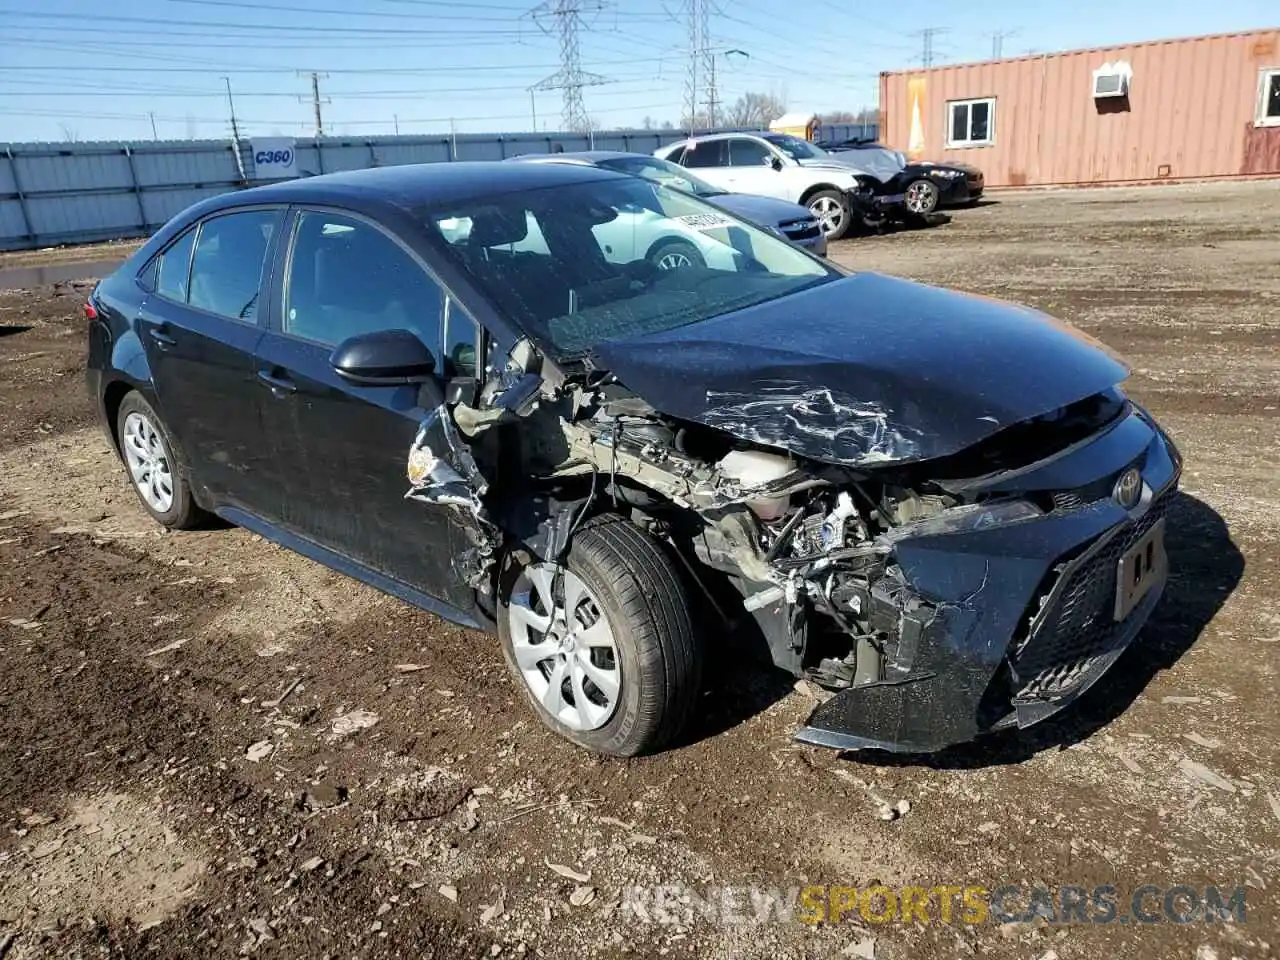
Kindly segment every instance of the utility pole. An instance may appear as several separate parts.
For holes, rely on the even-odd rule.
[[[393,114],[393,121],[395,134],[399,135],[400,131],[398,121],[398,114]]]
[[[1006,37],[1011,37],[1017,34],[1018,30],[1005,30],[1003,31],[997,31],[992,33],[992,59],[1002,59],[1003,41]]]
[[[924,68],[930,68],[934,62],[934,38],[948,31],[944,28],[936,27],[927,27],[915,32],[913,35],[921,37],[922,45],[921,61]]]
[[[313,108],[315,131],[314,136],[321,139],[324,135],[321,107],[321,103],[331,103],[330,98],[321,98],[319,88],[319,81],[321,77],[328,78],[328,73],[322,74],[312,70],[309,74],[312,88],[311,99]],[[299,71],[299,75],[307,75],[306,71]]]
[[[530,87],[528,91],[530,96],[531,117],[532,129],[533,133],[538,131],[537,121],[535,87]]]
[[[240,180],[245,181],[245,172],[243,160],[241,156],[241,142],[238,124],[236,119],[230,81],[229,76],[223,76],[227,96],[232,136],[233,154]]]
[[[534,85],[531,90],[562,90],[562,124],[566,130],[584,132],[589,130],[590,124],[582,94],[583,87],[610,82],[605,77],[581,70],[579,35],[584,13],[598,13],[606,7],[606,0],[544,0],[527,14],[546,33],[555,35],[559,38],[561,69]]]
[[[158,140],[158,135],[156,125],[154,112],[149,110],[148,115],[153,135],[153,140]]]

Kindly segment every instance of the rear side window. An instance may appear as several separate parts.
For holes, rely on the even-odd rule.
[[[330,346],[356,335],[396,329],[412,330],[438,358],[442,343],[443,292],[434,280],[397,242],[369,223],[337,214],[306,211],[299,216],[285,293],[285,332]],[[469,224],[459,224],[458,230],[469,229]]]
[[[706,167],[718,167],[727,165],[725,154],[726,141],[722,140],[700,142],[687,149],[682,162],[684,166],[691,168]]]
[[[184,303],[187,299],[191,257],[196,231],[191,229],[161,255],[155,289],[158,294],[167,298]]]
[[[677,148],[666,156],[666,159],[677,164],[683,164],[683,159],[686,152],[686,148],[683,146]]]
[[[219,216],[206,221],[200,227],[192,262],[188,301],[192,306],[234,319],[256,322],[267,250],[279,217],[278,211],[270,210],[263,211],[253,210]]]

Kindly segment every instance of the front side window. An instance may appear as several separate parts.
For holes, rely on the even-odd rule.
[[[381,230],[366,222],[339,214],[305,211],[299,215],[285,288],[284,332],[332,347],[353,336],[395,329],[411,330],[438,356],[442,341],[443,294],[437,283],[405,249]]]
[[[444,341],[443,373],[446,378],[477,376],[481,340],[477,323],[454,299],[450,298],[446,302]]]
[[[732,167],[760,167],[767,161],[772,159],[773,154],[766,146],[758,141],[747,138],[735,138],[729,141],[729,162]]]
[[[1258,126],[1275,126],[1280,125],[1280,67],[1261,71],[1260,88],[1257,121]]]
[[[193,227],[163,253],[159,260],[159,268],[155,285],[156,293],[169,299],[185,303],[187,299],[188,286],[191,264],[191,256],[197,231]]]
[[[188,300],[190,305],[228,318],[256,322],[268,247],[279,216],[277,210],[252,210],[217,216],[203,222],[198,233],[192,262]],[[165,270],[162,263],[161,278],[163,282]]]
[[[958,147],[988,145],[994,142],[996,102],[994,98],[952,101],[947,104],[948,114],[948,134],[947,147]]]
[[[683,192],[642,179],[617,179],[552,187],[473,201],[427,213],[441,247],[471,278],[478,291],[499,311],[533,338],[553,359],[572,360],[586,356],[597,343],[675,328],[777,298],[837,278],[840,274],[792,245]]]

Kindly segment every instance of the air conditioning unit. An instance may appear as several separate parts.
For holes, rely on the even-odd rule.
[[[1128,97],[1132,78],[1132,69],[1126,61],[1106,62],[1092,72],[1092,95],[1094,99]]]

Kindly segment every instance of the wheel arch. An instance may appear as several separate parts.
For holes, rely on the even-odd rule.
[[[807,205],[814,195],[823,191],[833,191],[842,194],[847,193],[847,190],[831,183],[820,183],[808,187],[801,195],[799,202],[803,205]]]

